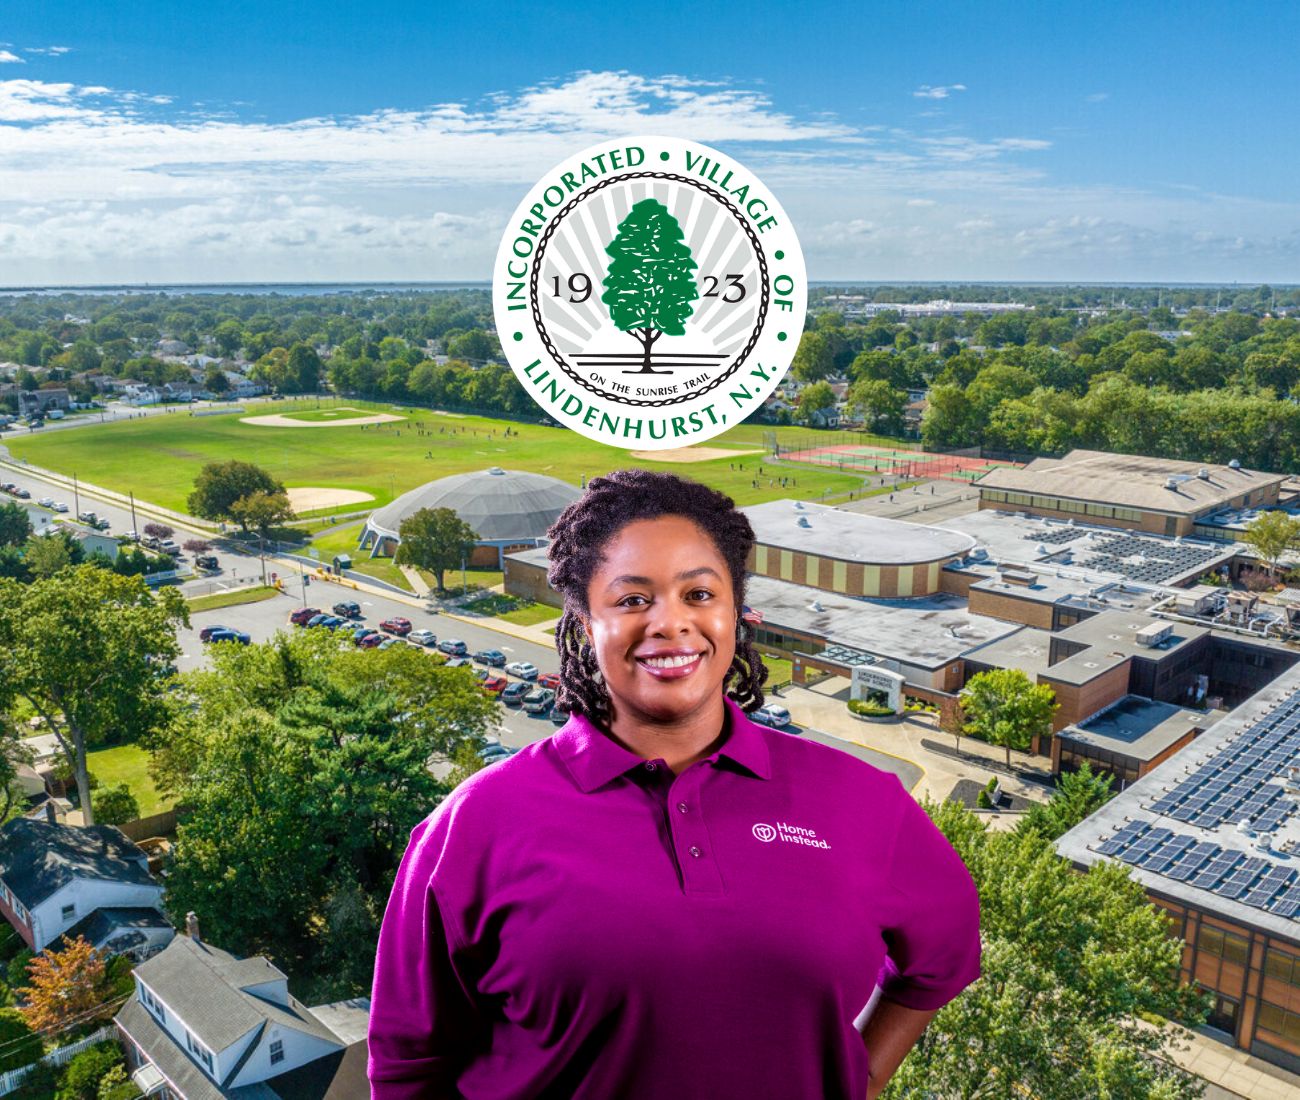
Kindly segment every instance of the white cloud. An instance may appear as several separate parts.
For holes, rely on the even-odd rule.
[[[506,218],[530,182],[576,148],[641,133],[680,135],[732,150],[776,191],[801,233],[812,278],[1279,279],[1300,258],[1300,240],[1276,227],[1300,224],[1300,207],[1194,190],[1075,186],[1051,176],[1053,143],[1034,136],[985,136],[963,131],[846,124],[837,117],[784,111],[764,92],[726,82],[614,72],[586,72],[470,102],[435,102],[420,108],[265,123],[172,101],[151,91],[33,80],[0,80],[0,242],[5,283],[484,279]]]
[[[24,63],[24,59],[11,51],[6,49],[0,49],[0,64],[9,63]]]
[[[963,92],[967,90],[964,84],[956,84],[945,86],[933,86],[925,84],[912,93],[913,97],[927,99],[946,99],[954,92]]]

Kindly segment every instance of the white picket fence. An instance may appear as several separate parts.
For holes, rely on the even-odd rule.
[[[96,1043],[117,1038],[117,1030],[115,1026],[107,1025],[78,1042],[61,1047],[42,1057],[39,1061],[56,1066],[65,1065],[77,1054]],[[32,1072],[34,1066],[30,1065],[0,1074],[0,1096],[6,1095],[16,1090],[24,1079]]]

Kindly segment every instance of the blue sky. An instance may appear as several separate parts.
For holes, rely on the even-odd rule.
[[[782,200],[801,235],[811,278],[1300,282],[1300,229],[1293,110],[1300,97],[1300,7],[1256,4],[991,3],[660,5],[627,16],[613,6],[416,3],[59,3],[0,9],[0,285],[51,283],[486,278],[504,222],[530,182],[571,150],[629,133],[671,133],[720,146],[759,172]]]

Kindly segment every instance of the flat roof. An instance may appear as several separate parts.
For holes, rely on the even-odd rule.
[[[1288,769],[1300,753],[1300,668],[1297,664],[1209,728],[1190,745],[1129,786],[1055,842],[1058,853],[1084,868],[1111,858],[1129,865],[1133,877],[1150,891],[1183,904],[1300,944],[1300,878],[1294,857],[1278,854],[1280,846],[1300,845],[1300,825],[1292,796],[1287,795]],[[1237,826],[1246,817],[1259,835],[1249,838]]]
[[[1122,753],[1138,761],[1149,761],[1183,738],[1192,730],[1206,730],[1225,714],[1221,711],[1197,711],[1135,695],[1127,695],[1108,708],[1078,724],[1066,727],[1057,735],[1080,743]]]
[[[764,626],[775,629],[784,627],[824,639],[830,645],[839,645],[912,666],[928,669],[940,668],[974,648],[1019,630],[1018,624],[968,612],[966,599],[947,594],[900,600],[860,599],[752,574],[747,580],[747,601],[764,614]]]
[[[1223,506],[1240,494],[1285,481],[1286,475],[1194,462],[1075,449],[1060,459],[1038,458],[1022,468],[1000,467],[988,472],[974,484],[981,490],[993,489],[1041,494],[1180,515],[1195,513],[1212,506]],[[1171,488],[1166,485],[1171,477],[1177,483]],[[1203,469],[1208,477],[1198,476]]]
[[[1128,656],[1137,656],[1152,660],[1161,660],[1171,652],[1194,640],[1210,633],[1209,627],[1185,622],[1166,619],[1138,611],[1128,612],[1115,610],[1100,613],[1057,632],[1056,637]],[[1137,633],[1154,625],[1170,627],[1170,636],[1156,647],[1143,645],[1136,637]]]
[[[1049,662],[1051,632],[1031,627],[1024,627],[1016,632],[967,652],[964,656],[968,660],[1003,668],[1015,668],[1024,672],[1031,681],[1037,682],[1039,673],[1048,670]]]
[[[993,563],[1031,566],[1101,583],[1123,581],[1155,589],[1179,585],[1219,566],[1242,551],[1238,544],[1191,537],[1168,537],[1094,524],[1036,516],[1012,510],[983,509],[941,521],[938,526],[965,533],[976,539],[991,573]],[[963,567],[978,569],[981,564],[968,559]]]
[[[962,532],[787,499],[767,502],[742,508],[754,529],[758,544],[852,562],[886,565],[924,563],[959,557],[974,548],[975,540]]]

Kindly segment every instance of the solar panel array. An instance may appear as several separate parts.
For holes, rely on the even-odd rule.
[[[1206,828],[1246,820],[1261,833],[1273,832],[1298,807],[1281,782],[1275,782],[1287,766],[1300,760],[1300,689],[1284,699],[1181,782],[1143,806],[1172,820]],[[1288,919],[1300,914],[1300,874],[1270,860],[1210,842],[1143,820],[1127,822],[1094,848],[1099,853]]]
[[[1083,567],[1122,575],[1134,581],[1157,584],[1205,567],[1223,556],[1224,548],[1185,542],[1179,543],[1119,532],[1105,535],[1097,535],[1073,551],[1073,563]]]
[[[1053,545],[1061,545],[1076,540],[1088,534],[1088,530],[1066,526],[1059,526],[1045,531],[1026,534],[1025,538],[1035,542]]]
[[[1221,897],[1238,901],[1284,918],[1295,918],[1300,909],[1300,876],[1295,870],[1280,867],[1268,860],[1210,842],[1198,842],[1194,838],[1145,821],[1130,821],[1094,849],[1101,854],[1119,859],[1148,871],[1210,891]]]

